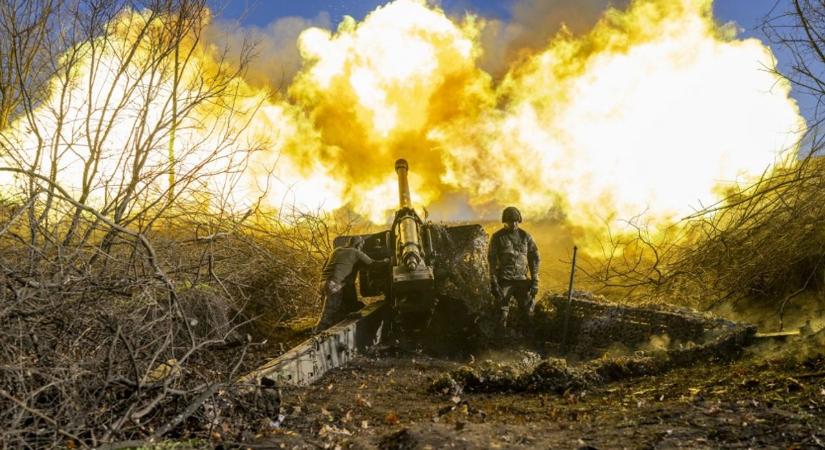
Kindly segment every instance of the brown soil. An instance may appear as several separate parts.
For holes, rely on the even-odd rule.
[[[692,367],[674,370],[658,376],[628,379],[576,392],[562,393],[433,394],[429,389],[434,379],[469,362],[434,359],[423,355],[362,356],[344,369],[332,371],[315,386],[282,390],[281,412],[284,416],[279,428],[260,433],[251,447],[278,448],[671,448],[813,448],[825,447],[825,360],[817,358],[802,362],[768,361],[754,356],[732,363],[709,364],[701,362]]]

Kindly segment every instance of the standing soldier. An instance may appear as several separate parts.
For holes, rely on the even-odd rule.
[[[323,310],[319,321],[315,328],[316,332],[324,330],[343,318],[344,314],[350,311],[343,311],[343,299],[346,280],[354,271],[358,263],[369,265],[376,263],[387,263],[388,259],[375,261],[361,250],[364,244],[364,238],[357,236],[350,238],[346,246],[334,249],[324,265],[321,276],[321,282],[319,289],[323,305]]]
[[[518,225],[522,222],[522,216],[517,208],[510,206],[503,210],[502,217],[504,227],[493,234],[490,241],[488,252],[488,258],[491,280],[491,289],[494,296],[499,302],[501,306],[501,326],[506,328],[509,309],[510,298],[515,298],[518,305],[521,325],[525,325],[528,321],[535,304],[535,297],[538,291],[538,273],[540,260],[537,247],[532,237]]]

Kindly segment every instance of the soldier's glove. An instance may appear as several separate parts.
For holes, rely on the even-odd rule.
[[[529,289],[529,294],[531,298],[535,298],[538,292],[538,279],[533,279]]]
[[[390,258],[385,258],[383,259],[378,261],[379,263],[384,264],[389,264],[390,262]]]

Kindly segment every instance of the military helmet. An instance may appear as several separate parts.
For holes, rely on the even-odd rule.
[[[353,236],[349,238],[348,247],[355,248],[359,248],[359,249],[363,246],[364,242],[364,238],[360,236]]]
[[[522,216],[520,212],[516,207],[512,206],[508,206],[503,210],[502,215],[502,220],[501,218],[502,223],[506,223],[515,222],[522,223]]]

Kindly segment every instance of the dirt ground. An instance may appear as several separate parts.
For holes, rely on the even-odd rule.
[[[699,362],[693,367],[677,369],[659,376],[630,379],[564,395],[527,393],[443,395],[427,391],[432,381],[441,374],[471,362],[434,359],[417,353],[362,356],[346,368],[332,371],[314,386],[282,390],[282,420],[280,427],[262,435],[250,448],[380,448],[384,449],[451,448],[600,448],[825,448],[825,360],[819,357],[803,361],[769,360],[754,354],[732,363]]]

